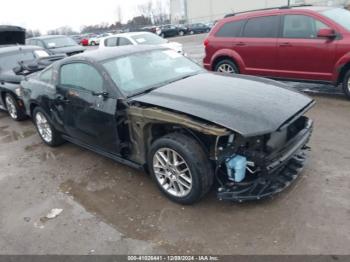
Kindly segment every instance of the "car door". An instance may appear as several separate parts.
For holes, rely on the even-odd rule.
[[[131,41],[128,39],[124,37],[118,37],[118,46],[122,46],[133,45]]]
[[[282,78],[313,80],[318,80],[331,81],[332,77],[336,46],[337,41],[336,38],[332,39],[326,38],[320,38],[317,36],[319,29],[329,28],[329,26],[317,19],[310,16],[298,14],[291,15],[285,15],[283,18],[283,28],[281,37],[278,41],[278,61],[279,73]]]
[[[108,96],[108,86],[99,70],[93,65],[83,61],[61,65],[59,72],[59,83],[57,87],[57,99],[59,103],[63,104],[63,123],[65,131],[69,136],[91,146],[113,153],[118,152],[118,140],[117,127],[115,118],[116,106],[116,99]]]
[[[243,27],[242,33],[240,37],[237,37],[232,45],[232,49],[238,53],[243,61],[245,68],[241,71],[246,74],[265,76],[274,76],[277,68],[277,42],[280,25],[280,16],[276,15],[266,16],[252,18],[248,19]]]

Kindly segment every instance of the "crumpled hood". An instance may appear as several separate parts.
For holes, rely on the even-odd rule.
[[[167,85],[146,94],[133,98],[133,101],[136,101],[159,107],[173,110],[211,122],[239,133],[246,137],[271,133],[275,131],[287,121],[313,103],[312,99],[302,94],[295,91],[283,84],[272,80],[247,76],[227,76],[211,73],[203,73]]]

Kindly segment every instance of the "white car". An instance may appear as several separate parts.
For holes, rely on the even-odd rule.
[[[148,32],[134,32],[130,33],[126,33],[118,34],[110,36],[100,39],[99,49],[101,49],[110,47],[130,45],[157,45],[161,46],[166,47],[175,51],[178,53],[185,55],[183,49],[183,45],[179,43],[175,42],[170,42],[167,40],[160,37],[155,34]]]
[[[100,35],[99,35],[95,37],[90,38],[89,41],[89,45],[95,46],[93,45],[98,45],[100,44],[100,40],[105,37],[113,35],[112,33],[105,33]]]

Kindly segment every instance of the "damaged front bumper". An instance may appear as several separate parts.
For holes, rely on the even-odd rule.
[[[258,175],[256,179],[249,181],[244,181],[240,183],[232,183],[219,187],[217,195],[219,200],[224,200],[237,202],[241,202],[259,200],[272,196],[279,193],[287,188],[299,177],[307,159],[307,153],[309,149],[306,145],[311,137],[313,126],[313,121],[308,120],[304,129],[293,139],[288,143],[284,149],[271,155],[267,158],[266,173]]]

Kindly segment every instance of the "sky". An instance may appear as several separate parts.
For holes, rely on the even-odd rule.
[[[146,0],[58,0],[54,1],[50,0],[2,0],[1,5],[0,24],[4,24],[21,26],[27,29],[38,30],[44,33],[48,30],[57,28],[63,26],[69,26],[76,30],[80,30],[83,25],[99,24],[103,22],[111,23],[118,21],[118,5],[121,9],[123,23],[134,16],[139,14],[137,6],[148,1]]]

